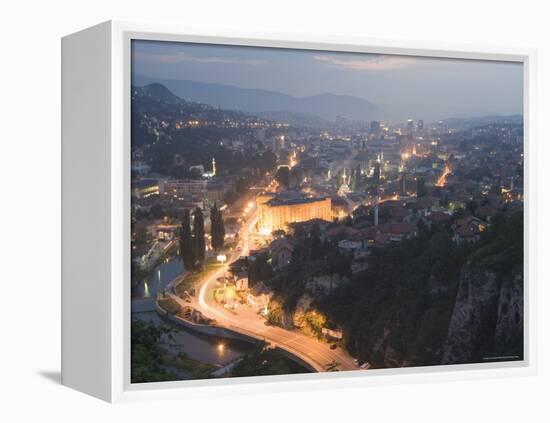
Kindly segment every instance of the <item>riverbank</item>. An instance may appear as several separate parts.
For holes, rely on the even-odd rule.
[[[218,325],[215,321],[205,318],[203,322],[198,323],[184,317],[182,313],[184,311],[182,305],[178,303],[174,296],[157,300],[157,312],[162,316],[186,329],[202,334],[225,339],[243,341],[256,345],[260,344],[267,345],[281,353],[303,368],[305,372],[322,372],[326,370],[323,366],[293,348],[286,345],[271,342],[262,336],[245,330],[241,328]]]

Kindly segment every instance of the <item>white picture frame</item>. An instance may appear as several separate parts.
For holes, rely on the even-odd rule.
[[[533,131],[536,114],[536,50],[525,48],[451,44],[446,43],[343,37],[320,35],[219,30],[214,32],[196,28],[110,21],[65,37],[62,41],[62,166],[62,384],[110,402],[171,398],[187,398],[206,395],[260,393],[402,383],[433,382],[452,379],[461,380],[532,375],[536,373],[536,229],[536,170],[535,166],[536,144]],[[525,222],[524,230],[525,314],[525,357],[524,361],[346,372],[135,384],[130,384],[130,222],[130,43],[132,39],[355,52],[520,62],[524,65]]]

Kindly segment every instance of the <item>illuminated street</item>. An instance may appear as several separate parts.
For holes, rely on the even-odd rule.
[[[522,72],[517,63],[484,64],[474,60],[442,62],[434,58],[417,58],[414,72],[403,72],[402,77],[429,69],[429,77],[393,84],[399,73],[379,68],[383,79],[374,84],[370,67],[395,57],[342,55],[338,65],[309,51],[294,52],[298,68],[275,49],[264,52],[274,63],[286,63],[281,87],[271,86],[274,74],[259,87],[273,89],[274,97],[245,88],[248,79],[224,80],[229,68],[214,60],[194,64],[229,85],[235,94],[190,78],[180,80],[190,64],[171,64],[178,70],[173,79],[163,79],[167,64],[153,60],[142,72],[156,66],[157,76],[134,78],[132,94],[132,309],[137,315],[151,308],[183,330],[196,331],[212,339],[219,351],[230,350],[232,338],[254,350],[241,355],[233,367],[208,373],[208,363],[191,363],[175,353],[166,352],[160,338],[146,350],[151,356],[166,355],[159,370],[144,355],[136,355],[136,380],[253,376],[411,367],[523,360],[523,230],[524,168],[522,98]],[[212,57],[210,47],[177,43],[154,47],[179,57]],[[298,93],[320,69],[334,73],[336,84],[325,78],[302,97]],[[368,87],[383,89],[379,103],[356,95]],[[432,78],[444,65],[453,77],[448,87]],[[244,52],[226,46],[215,51],[230,61]],[[431,89],[438,99],[449,99],[449,105],[427,106],[427,94]],[[508,80],[494,87],[495,98],[486,95],[487,81],[498,81],[497,74]],[[135,48],[146,58],[152,45],[136,41]],[[156,333],[153,328],[143,327],[134,337],[139,340]],[[442,96],[446,88],[459,88],[460,95]],[[485,74],[476,90],[470,76]],[[165,371],[175,363],[186,372]],[[308,75],[301,70],[306,64],[315,65]],[[279,68],[266,65],[258,75]],[[384,102],[396,92],[395,105]],[[491,115],[479,115],[479,110],[493,110]],[[458,83],[465,74],[471,79]],[[508,101],[500,101],[507,91]]]
[[[257,218],[255,209],[245,223],[241,232],[241,240],[239,245],[242,249],[236,248],[226,264],[220,265],[219,269],[197,284],[196,288],[197,294],[191,303],[187,303],[176,295],[170,295],[182,306],[191,306],[201,311],[206,317],[215,319],[217,324],[245,334],[252,334],[263,338],[272,345],[276,345],[293,353],[297,353],[319,371],[323,371],[329,365],[334,362],[338,363],[338,370],[357,370],[358,368],[352,357],[341,348],[331,350],[329,345],[306,335],[274,326],[267,326],[263,317],[257,314],[247,305],[243,305],[235,312],[228,311],[214,300],[213,291],[216,286],[216,280],[226,272],[230,264],[242,255],[248,255],[251,239],[250,235],[256,223]]]

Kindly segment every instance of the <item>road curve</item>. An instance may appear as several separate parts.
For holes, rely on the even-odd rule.
[[[194,307],[207,317],[216,320],[217,324],[247,335],[252,334],[297,356],[319,371],[323,371],[333,363],[337,363],[336,368],[341,371],[359,370],[354,360],[346,351],[339,347],[332,350],[328,344],[299,332],[287,330],[276,326],[267,326],[264,319],[247,306],[242,306],[235,312],[227,310],[215,301],[213,293],[217,279],[227,271],[229,264],[238,259],[240,255],[247,255],[249,250],[248,234],[256,224],[256,217],[254,213],[243,226],[240,245],[242,250],[236,249],[226,264],[220,265],[219,269],[211,273],[196,284],[197,295],[191,299],[191,303],[186,303],[180,298],[172,294],[171,295],[180,305]]]

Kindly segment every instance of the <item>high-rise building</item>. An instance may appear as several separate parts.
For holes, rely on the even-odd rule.
[[[407,131],[409,135],[413,133],[414,131],[414,120],[412,119],[408,119],[407,124]]]
[[[420,119],[419,121],[418,119],[417,126],[417,130],[418,132],[422,132],[424,129],[424,123],[422,119]]]
[[[371,121],[370,124],[370,132],[373,134],[378,134],[380,131],[380,122],[378,121]]]

